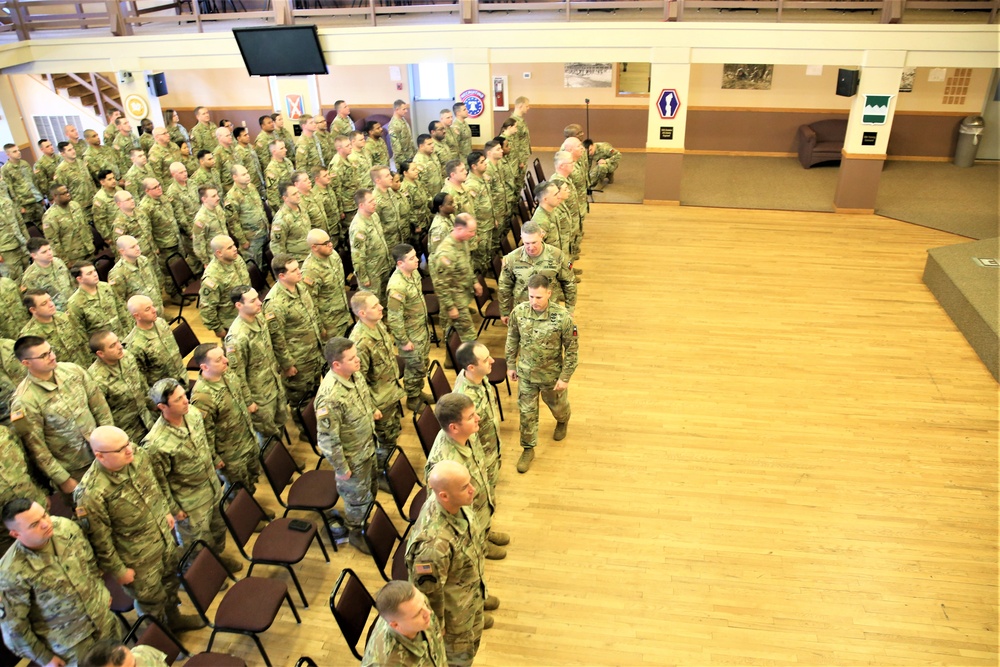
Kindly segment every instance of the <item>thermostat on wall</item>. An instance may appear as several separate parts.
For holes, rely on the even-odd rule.
[[[522,76],[523,76],[524,79],[530,79],[531,77],[531,73],[529,72],[524,72]]]

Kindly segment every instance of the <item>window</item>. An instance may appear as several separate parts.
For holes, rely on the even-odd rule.
[[[449,63],[420,63],[415,66],[416,73],[414,91],[414,99],[431,100],[437,100],[452,99],[452,69]]]

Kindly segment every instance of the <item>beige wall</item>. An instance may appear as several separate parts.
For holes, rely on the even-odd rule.
[[[398,65],[402,81],[397,82],[390,80],[390,67],[385,65],[376,65],[362,66],[333,66],[329,75],[318,77],[319,94],[324,111],[332,107],[333,103],[340,99],[345,99],[349,104],[361,107],[380,106],[391,106],[396,99],[409,99],[410,94],[406,65]],[[396,83],[402,83],[402,90],[396,90]]]
[[[169,94],[160,98],[161,108],[179,108],[186,109],[201,105],[212,107],[239,108],[267,108],[271,106],[269,87],[267,78],[249,76],[245,68],[182,70],[164,70]]]
[[[757,108],[778,109],[801,109],[850,110],[851,98],[838,97],[835,93],[838,67],[824,66],[820,76],[806,76],[806,65],[775,65],[771,90],[722,90],[723,64],[694,64],[691,68],[690,93],[689,107]]]
[[[492,64],[491,71],[493,76],[507,75],[511,100],[519,96],[527,96],[532,104],[549,105],[584,105],[584,99],[589,97],[591,105],[624,106],[646,106],[648,98],[634,96],[616,97],[615,88],[564,88],[564,63],[526,63],[524,64]],[[523,79],[523,72],[530,72],[531,79]]]
[[[78,129],[81,135],[87,129],[103,131],[105,124],[94,115],[93,111],[55,93],[45,84],[28,75],[11,75],[9,79],[13,92],[16,97],[16,103],[22,117],[18,118],[16,114],[17,109],[7,110],[8,102],[3,100],[4,108],[13,136],[20,142],[20,137],[15,129],[19,123],[34,149],[40,139],[32,117],[40,115],[59,116],[79,116],[80,122]]]

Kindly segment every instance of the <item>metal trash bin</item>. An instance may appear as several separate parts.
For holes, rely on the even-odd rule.
[[[985,128],[985,120],[979,115],[965,117],[960,124],[958,141],[953,161],[954,165],[960,167],[972,167],[975,160],[981,136]]]

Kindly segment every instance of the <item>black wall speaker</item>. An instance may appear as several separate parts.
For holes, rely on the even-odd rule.
[[[151,91],[155,96],[160,97],[168,94],[168,90],[165,75],[163,72],[149,75],[149,87]]]
[[[836,90],[836,96],[852,97],[857,94],[860,80],[860,70],[839,69]]]

